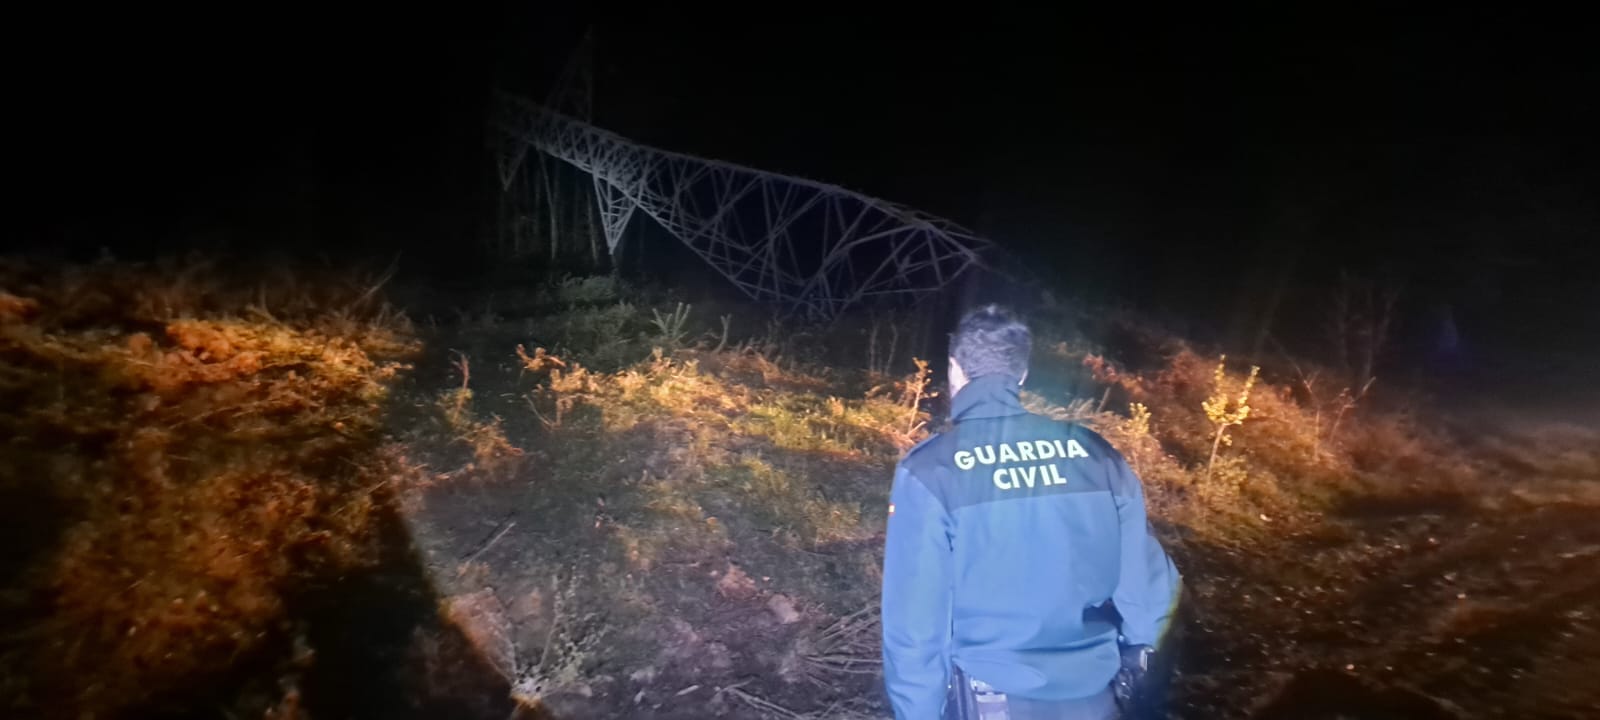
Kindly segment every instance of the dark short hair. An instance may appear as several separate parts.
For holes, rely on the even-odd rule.
[[[969,379],[992,374],[1002,374],[1020,378],[1027,372],[1031,347],[1031,332],[1027,325],[1010,311],[997,305],[991,304],[966,313],[951,336],[950,353]]]

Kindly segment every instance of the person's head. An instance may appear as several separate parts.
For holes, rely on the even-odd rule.
[[[949,365],[950,391],[952,396],[973,379],[988,375],[1002,375],[1015,378],[1019,383],[1026,377],[1031,349],[1031,332],[1027,325],[1010,311],[992,304],[969,312],[964,316],[951,336]]]

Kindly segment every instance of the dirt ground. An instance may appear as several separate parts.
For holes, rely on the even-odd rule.
[[[1288,537],[1267,547],[1224,548],[1183,541],[1180,529],[1166,532],[1168,545],[1187,578],[1190,592],[1173,703],[1175,718],[1584,718],[1600,709],[1600,690],[1590,679],[1600,661],[1600,573],[1600,525],[1594,522],[1595,506],[1510,499],[1498,506],[1478,499],[1445,498],[1350,503],[1349,513],[1318,534]],[[782,649],[794,644],[797,629],[780,624],[755,592],[734,598],[689,591],[689,597],[715,597],[709,604],[683,600],[672,607],[673,621],[653,632],[671,648],[672,663],[655,668],[653,658],[639,657],[627,676],[608,676],[584,690],[593,696],[557,698],[552,707],[556,717],[782,717],[727,701],[717,690],[735,685],[813,713],[819,704],[784,679]],[[684,559],[651,577],[650,584],[671,587],[711,585],[723,558]],[[883,711],[876,675],[830,689],[841,695],[862,693],[870,710]],[[537,551],[526,542],[501,547],[505,572],[515,574],[515,554]],[[840,550],[876,561],[882,549],[865,543]]]
[[[846,367],[873,335],[768,326],[730,339],[727,319],[688,331],[666,327],[648,299],[604,278],[562,280],[527,313],[506,306],[442,324],[427,316],[414,353],[410,324],[390,315],[326,314],[302,291],[255,311],[221,303],[225,292],[89,277],[13,301],[0,377],[16,408],[0,476],[14,557],[1,568],[13,582],[0,597],[0,707],[20,717],[502,718],[887,718],[879,666],[877,608],[887,497],[895,460],[940,414],[935,385]],[[1338,437],[1283,374],[1264,380],[1228,454],[1230,481],[1213,483],[1202,453],[1215,446],[1201,406],[1218,361],[1140,335],[1144,365],[1106,365],[1084,333],[1042,349],[1032,377],[1044,410],[1085,416],[1141,463],[1156,530],[1186,578],[1170,718],[1600,718],[1600,445],[1592,406],[1506,405],[1475,395],[1472,408],[1387,410],[1349,419]],[[145,300],[159,314],[118,324],[108,287]],[[212,307],[207,321],[171,320],[171,307]],[[405,348],[405,367],[369,361],[389,345]],[[51,320],[71,309],[99,324]],[[793,359],[819,347],[836,357]]]
[[[775,448],[769,439],[726,437],[697,447],[692,422],[663,414],[616,434],[591,429],[587,437],[506,422],[506,435],[529,451],[514,477],[430,486],[410,508],[410,529],[451,616],[504,668],[507,645],[566,648],[574,664],[541,674],[542,707],[528,716],[678,718],[886,717],[872,616],[881,551],[881,520],[894,456],[890,451],[829,457]],[[1257,527],[1228,543],[1159,517],[1159,532],[1186,577],[1187,593],[1171,716],[1179,718],[1581,718],[1600,713],[1600,686],[1584,681],[1600,668],[1600,525],[1593,522],[1600,499],[1594,432],[1570,426],[1473,439],[1473,464],[1496,482],[1453,488],[1423,485],[1347,490],[1319,517],[1256,518]],[[723,458],[759,453],[777,467],[789,465],[822,496],[860,504],[863,519],[852,537],[800,542],[732,496],[702,487],[691,506],[668,508],[690,453]],[[630,529],[660,523],[665,511],[673,524],[646,538],[664,544],[643,561],[630,550]],[[1543,443],[1538,452],[1523,452],[1518,443]]]
[[[1521,718],[1592,718],[1600,707],[1600,690],[1586,680],[1600,665],[1600,578],[1593,572],[1600,557],[1600,527],[1593,522],[1597,506],[1563,499],[1525,499],[1509,493],[1501,497],[1353,497],[1325,529],[1256,548],[1218,548],[1179,540],[1169,544],[1193,588],[1192,618],[1180,653],[1184,671],[1177,684],[1178,717]]]

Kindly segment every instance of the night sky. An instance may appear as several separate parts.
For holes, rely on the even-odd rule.
[[[1178,316],[1221,341],[1250,338],[1265,321],[1290,338],[1313,324],[1328,283],[1340,269],[1402,277],[1408,293],[1407,341],[1423,347],[1446,308],[1471,342],[1551,357],[1593,347],[1600,334],[1600,295],[1592,278],[1600,263],[1600,157],[1594,137],[1598,64],[1580,23],[1532,14],[1452,11],[1408,18],[1244,12],[1163,17],[1153,9],[1121,18],[1070,11],[993,18],[831,17],[789,6],[782,21],[735,28],[718,16],[609,16],[525,5],[438,14],[375,10],[356,15],[264,10],[254,14],[39,18],[17,25],[27,40],[12,47],[15,170],[27,186],[18,243],[135,256],[195,247],[276,248],[285,251],[426,257],[468,246],[487,233],[493,204],[483,124],[492,87],[541,96],[586,29],[594,28],[597,123],[650,144],[828,181],[941,214],[982,231],[1043,275],[1060,294],[1123,302]],[[1263,316],[1272,296],[1286,298],[1270,318]]]

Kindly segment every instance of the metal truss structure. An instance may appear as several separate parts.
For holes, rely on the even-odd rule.
[[[833,185],[644,146],[576,118],[523,99],[501,95],[495,122],[500,142],[499,171],[503,192],[512,192],[531,151],[562,161],[590,176],[606,245],[614,256],[631,218],[642,213],[671,234],[753,300],[783,304],[815,318],[833,317],[852,305],[882,298],[914,299],[939,290],[962,274],[981,265],[989,243],[952,222]]]

